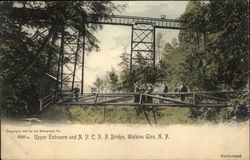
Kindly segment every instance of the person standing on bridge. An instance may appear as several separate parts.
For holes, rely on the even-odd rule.
[[[147,88],[145,93],[147,94],[151,94],[153,91],[153,85],[149,83],[145,84],[147,85]],[[152,97],[148,96],[145,97],[146,101],[146,102],[151,103],[152,103],[152,99],[153,101]]]
[[[74,87],[73,91],[75,98],[76,102],[78,102],[79,92],[80,92],[79,85],[78,83],[75,88]]]
[[[139,93],[139,88],[140,90],[139,86],[140,85],[136,82],[134,85],[134,93]],[[138,103],[140,98],[140,95],[136,94],[134,100],[135,103]]]
[[[184,82],[181,82],[179,86],[178,87],[178,91],[176,92],[188,92],[188,88],[185,84]],[[185,95],[182,94],[181,97],[181,101],[184,101],[185,99]]]
[[[163,89],[163,93],[162,96],[165,97],[167,97],[163,94],[166,93],[168,92],[168,87],[166,83],[163,83],[162,85]]]

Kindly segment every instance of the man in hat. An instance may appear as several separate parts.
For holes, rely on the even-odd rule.
[[[178,87],[178,92],[188,92],[188,88],[185,84],[184,82],[181,82],[179,86]],[[184,101],[185,100],[185,96],[183,93],[181,96],[181,101]]]
[[[153,92],[153,88],[154,89],[152,84],[148,83],[146,85],[146,92],[144,93],[148,94],[151,94]],[[146,101],[146,102],[151,103],[152,103],[152,99],[153,101],[152,97],[148,96],[145,97]]]
[[[139,88],[140,90],[139,84],[136,82],[134,85],[134,93],[140,93],[139,92]],[[135,103],[138,103],[140,98],[138,97],[141,97],[137,94],[136,94],[134,100]]]
[[[73,94],[74,92],[76,102],[78,102],[79,92],[80,92],[79,85],[78,83],[74,89],[73,90]]]

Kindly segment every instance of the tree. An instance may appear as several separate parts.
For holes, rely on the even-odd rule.
[[[185,12],[182,16],[182,21],[185,22],[181,25],[186,29],[180,32],[179,37],[181,45],[186,56],[185,61],[180,67],[183,72],[181,80],[187,80],[189,84],[193,89],[206,90],[236,89],[242,88],[246,82],[246,78],[235,64],[242,66],[239,61],[241,59],[246,56],[247,51],[245,47],[247,44],[246,28],[242,30],[242,28],[246,27],[247,16],[247,7],[243,7],[246,1],[242,1],[241,5],[237,2],[229,1],[221,2],[213,1],[209,3],[193,2],[189,2]],[[232,23],[238,24],[234,26],[235,30],[230,29]],[[235,13],[226,11],[233,9]],[[239,42],[242,44],[236,44],[232,42]],[[242,38],[238,37],[236,35],[241,35]],[[224,65],[228,63],[232,66]],[[239,30],[243,33],[238,34]]]
[[[174,91],[179,83],[184,79],[180,78],[182,77],[182,73],[181,75],[182,70],[180,69],[182,65],[184,62],[186,54],[184,53],[186,52],[183,47],[178,47],[180,46],[173,44],[167,43],[166,42],[165,47],[162,53],[161,67],[162,81],[166,82],[170,91]],[[183,81],[186,82],[186,81],[187,80]]]
[[[213,90],[240,90],[245,88],[247,84],[247,74],[245,74],[246,70],[243,69],[246,65],[245,61],[248,56],[248,43],[249,39],[248,20],[248,10],[249,2],[246,0],[235,1],[231,0],[225,1],[211,1],[208,3],[202,3],[198,1],[189,2],[184,13],[181,17],[182,23],[181,25],[186,29],[179,32],[179,39],[180,43],[177,47],[167,44],[165,48],[163,62],[168,66],[167,70],[167,74],[170,78],[169,83],[175,83],[172,81],[182,81],[186,82],[191,90],[203,90],[208,91]],[[222,109],[206,108],[201,107],[191,111],[191,116],[196,117],[200,117],[211,120],[215,118]],[[172,58],[179,63],[171,61]]]
[[[97,77],[94,83],[93,83],[95,87],[96,87],[98,92],[102,91],[103,90],[104,82],[98,75]]]
[[[118,76],[115,71],[113,67],[111,71],[111,72],[108,73],[109,78],[109,82],[111,91],[115,91],[119,90],[118,77]]]
[[[0,22],[1,20],[0,29],[0,54],[0,62],[1,70],[0,74],[1,102],[1,115],[6,116],[22,116],[26,114],[32,114],[38,112],[38,104],[39,94],[39,90],[42,86],[39,85],[38,80],[42,78],[47,71],[56,64],[60,46],[56,42],[61,34],[63,26],[66,23],[74,27],[76,31],[84,34],[84,28],[86,25],[86,49],[89,50],[98,49],[98,41],[92,33],[95,32],[103,27],[99,24],[91,24],[87,26],[87,19],[88,18],[95,20],[101,18],[108,19],[114,10],[119,10],[125,7],[123,6],[115,6],[111,1],[86,1],[62,2],[52,1],[48,2],[42,1],[37,2],[27,1],[21,2],[0,2]],[[48,29],[43,38],[40,38],[36,31],[42,25],[41,22],[50,22],[50,25],[46,26]]]
[[[126,92],[132,92],[133,90],[133,86],[135,82],[134,81],[133,74],[130,74],[133,72],[130,72],[130,60],[129,62],[130,58],[130,55],[126,50],[127,47],[125,47],[123,52],[122,53],[121,57],[120,55],[121,63],[120,61],[119,65],[121,68],[120,78],[121,80],[121,89]]]

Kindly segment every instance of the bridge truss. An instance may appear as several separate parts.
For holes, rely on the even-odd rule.
[[[138,64],[148,66],[155,67],[156,63],[155,41],[155,33],[157,28],[170,29],[174,29],[178,30],[182,29],[181,26],[181,21],[177,19],[169,19],[155,18],[145,17],[127,16],[123,16],[115,15],[108,19],[100,19],[96,21],[89,20],[89,23],[109,24],[112,25],[121,25],[130,26],[131,28],[131,43],[130,64],[130,71],[138,69],[137,68]]]
[[[179,20],[175,20],[155,18],[138,17],[130,16],[115,16],[110,17],[110,19],[100,19],[97,21],[88,20],[88,23],[106,24],[113,25],[123,25],[131,27],[131,43],[130,66],[130,70],[136,70],[139,63],[143,62],[145,66],[155,67],[155,32],[156,28],[177,29],[181,29]],[[81,94],[83,94],[84,84],[84,75],[85,39],[85,35],[86,34],[81,34],[71,26],[65,24],[64,29],[61,33],[61,48],[59,56],[60,60],[58,66],[59,77],[57,77],[58,81],[61,81],[59,89],[57,88],[61,94],[66,91],[72,90],[76,84],[81,84]],[[88,24],[84,26],[84,33],[85,33],[87,28]],[[76,76],[81,74],[81,77]]]
[[[114,15],[107,19],[94,19],[90,16],[88,17],[86,25],[84,25],[84,33],[80,33],[72,26],[58,22],[58,24],[46,21],[46,13],[42,10],[31,9],[23,8],[10,8],[14,11],[12,17],[16,17],[20,19],[25,23],[35,24],[40,27],[38,27],[36,33],[33,35],[43,35],[44,40],[48,35],[50,30],[49,26],[55,25],[60,30],[58,35],[56,35],[60,42],[52,42],[53,38],[49,39],[50,43],[54,43],[60,46],[60,52],[56,55],[59,61],[55,65],[56,71],[48,71],[49,77],[57,81],[54,90],[61,95],[66,91],[70,91],[74,88],[76,84],[81,84],[81,94],[83,94],[84,87],[84,73],[85,39],[85,34],[89,24],[95,24],[116,25],[127,26],[131,27],[131,42],[130,65],[130,70],[136,70],[139,63],[143,62],[145,66],[155,67],[155,32],[157,28],[174,29],[181,30],[181,21],[177,19],[168,19],[144,17],[130,16]],[[26,17],[37,17],[35,16],[44,17],[44,21],[38,21],[35,19],[26,19]],[[27,14],[31,14],[34,16],[27,16]],[[61,97],[55,96],[57,99]]]

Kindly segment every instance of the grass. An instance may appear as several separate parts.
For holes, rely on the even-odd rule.
[[[64,122],[76,124],[100,124],[104,123],[115,124],[148,124],[148,121],[143,113],[137,114],[136,111],[136,107],[122,106],[117,107],[111,106],[106,106],[105,121],[104,118],[104,106],[59,106],[53,105],[55,106],[51,106],[40,115],[39,114],[40,119],[57,122]],[[189,109],[185,107],[169,107],[162,109],[157,109],[156,119],[158,125],[181,124],[191,124],[195,122],[192,119],[188,117]],[[154,120],[152,111],[147,111],[148,116],[151,122],[154,123]]]

